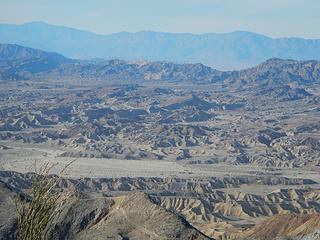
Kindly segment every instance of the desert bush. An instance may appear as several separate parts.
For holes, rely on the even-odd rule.
[[[62,169],[58,175],[51,175],[49,171],[57,164],[49,165],[48,163],[41,167],[40,171],[37,171],[32,180],[32,185],[30,194],[32,198],[28,201],[24,201],[17,203],[18,221],[18,240],[43,240],[52,238],[52,228],[51,223],[53,223],[54,219],[58,217],[60,212],[58,202],[64,202],[62,198],[66,196],[56,187],[60,178],[64,175],[65,170],[70,166],[71,162]]]

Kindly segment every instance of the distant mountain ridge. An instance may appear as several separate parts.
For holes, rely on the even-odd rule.
[[[25,47],[20,46],[15,44],[0,44],[0,79],[6,79],[25,80],[39,73],[46,72],[56,68],[62,64],[70,63],[74,63],[75,61],[67,58],[59,54],[46,52],[36,49]]]
[[[301,60],[307,60],[311,59],[320,60],[320,40],[311,40],[300,38],[278,38],[274,39],[266,36],[249,32],[235,32],[222,34],[210,33],[197,35],[188,33],[168,33],[145,31],[134,33],[122,32],[106,35],[102,35],[67,27],[52,25],[40,22],[33,22],[20,25],[8,24],[0,24],[0,43],[13,43],[48,51],[58,52],[70,58],[97,58],[112,59],[116,58],[128,60],[169,61],[183,63],[195,63],[200,62],[218,69],[223,70],[237,69],[250,67],[262,62],[270,58],[277,58]]]
[[[297,86],[311,86],[320,84],[320,61],[313,60],[305,61],[286,60],[274,58],[266,61],[254,67],[238,71],[220,71],[199,63],[195,64],[179,64],[167,62],[139,62],[119,60],[106,60],[96,61],[78,60],[70,59],[56,53],[50,53],[13,44],[0,44],[0,80],[38,80],[67,81],[80,82],[89,84],[98,83],[107,83],[111,84],[118,83],[136,83],[159,82],[203,84],[218,83],[228,88],[238,89],[259,88],[259,92],[269,92],[269,89],[278,89],[281,96],[286,92],[291,92],[289,97],[293,98],[309,94],[296,89],[287,88],[293,84]],[[293,94],[297,96],[290,96]]]
[[[53,53],[42,51],[41,50],[28,47],[23,47],[19,45],[15,44],[0,44],[0,60],[7,60],[5,61],[13,60],[17,60],[35,58],[41,59],[42,58],[49,58],[52,60],[59,62],[70,62],[71,60],[57,53],[51,52]]]

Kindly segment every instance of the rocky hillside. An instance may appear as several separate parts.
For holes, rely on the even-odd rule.
[[[284,239],[313,239],[315,240],[320,239],[319,231],[320,229],[320,214],[304,214],[300,215],[296,214],[284,214],[268,218],[267,220],[260,223],[256,226],[244,233],[245,236],[250,239],[258,239],[265,240],[278,238],[282,237]]]
[[[71,63],[75,61],[67,58],[59,54],[46,52],[40,50],[24,47],[18,45],[12,44],[0,44],[0,79],[15,80],[24,80],[32,77],[36,74],[46,72],[52,70],[56,68],[60,65],[64,63]]]
[[[234,72],[229,78],[230,83],[236,81],[240,85],[245,85],[245,83],[256,85],[273,86],[283,84],[295,83],[299,85],[311,85],[315,83],[319,83],[320,70],[320,66],[319,61],[305,61],[285,60],[273,58],[252,68],[240,71]]]
[[[151,82],[156,83],[162,82],[177,83],[187,83],[204,84],[217,83],[228,88],[245,89],[252,87],[269,88],[293,84],[301,86],[319,84],[320,72],[320,63],[317,61],[300,61],[276,59],[271,59],[255,67],[248,69],[239,71],[225,72],[219,71],[201,64],[178,64],[166,62],[131,62],[119,60],[99,61],[84,61],[68,59],[58,54],[45,52],[15,45],[7,44],[0,44],[0,72],[1,80],[41,80],[45,79],[54,81],[61,80],[65,82],[72,82],[85,84],[98,82],[99,83],[147,83]]]
[[[92,198],[84,194],[74,193],[67,195],[59,205],[61,213],[55,220],[53,224],[52,233],[53,239],[86,239],[90,238],[95,239],[152,239],[156,240],[161,239],[188,239],[201,240],[210,239],[195,229],[182,218],[170,212],[156,204],[146,194],[137,192],[124,196],[109,198],[108,197]],[[0,182],[0,239],[15,239],[16,231],[17,214],[15,210],[15,205],[13,199],[17,199],[18,192],[4,183]]]
[[[57,186],[65,195],[60,205],[61,213],[54,221],[54,233],[61,239],[88,239],[88,237],[96,239],[213,239],[225,240],[254,239],[264,240],[277,238],[295,240],[306,240],[313,236],[317,236],[320,220],[320,193],[314,182],[307,179],[296,179],[265,175],[261,177],[245,176],[201,179],[167,178],[132,178],[128,177],[95,179],[91,178],[77,179],[59,179]],[[19,194],[30,200],[29,193],[34,173],[22,174],[15,172],[0,171],[0,207],[1,213],[0,220],[0,239],[12,239],[15,234],[16,213],[13,199]],[[263,194],[246,193],[240,189],[272,189],[280,186],[284,188]]]

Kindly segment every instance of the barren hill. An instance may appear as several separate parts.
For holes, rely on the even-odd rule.
[[[105,197],[93,198],[84,194],[72,194],[59,205],[61,209],[61,213],[58,218],[54,221],[52,229],[53,239],[86,239],[90,238],[97,239],[152,239],[156,240],[161,239],[188,239],[201,240],[210,239],[195,229],[187,222],[182,218],[172,213],[157,205],[146,195],[142,193],[136,192],[125,196],[110,198]],[[0,239],[14,239],[16,228],[16,221],[17,214],[15,208],[14,199],[18,196],[16,192],[6,184],[0,182],[0,208],[1,212],[0,219]]]

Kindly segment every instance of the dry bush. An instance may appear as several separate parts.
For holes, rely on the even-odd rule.
[[[57,189],[56,187],[59,180],[63,175],[65,171],[73,161],[72,161],[63,168],[58,175],[50,175],[50,172],[56,164],[49,165],[47,162],[38,172],[36,169],[36,173],[32,180],[31,196],[31,200],[17,203],[18,221],[18,240],[42,240],[51,238],[50,234],[52,234],[52,226],[53,220],[58,217],[60,213],[58,202],[63,202],[63,198],[66,198],[65,194]]]

